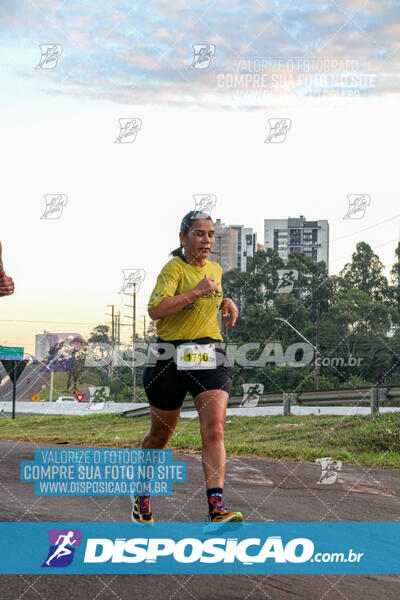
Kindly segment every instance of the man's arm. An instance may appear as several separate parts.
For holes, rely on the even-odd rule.
[[[0,297],[10,295],[14,293],[14,283],[11,277],[6,276],[3,265],[2,258],[2,247],[0,241]]]

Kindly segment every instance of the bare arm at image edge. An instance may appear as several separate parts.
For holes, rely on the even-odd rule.
[[[14,283],[11,277],[6,276],[3,265],[2,260],[2,247],[0,241],[0,297],[10,295],[14,293]]]

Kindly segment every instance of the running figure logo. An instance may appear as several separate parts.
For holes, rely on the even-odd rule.
[[[46,205],[43,215],[39,218],[46,220],[51,219],[58,219],[61,217],[63,210],[67,204],[67,195],[63,194],[44,194]]]
[[[294,286],[294,282],[298,279],[298,271],[295,269],[291,269],[287,270],[283,269],[281,270],[277,270],[279,280],[276,288],[274,292],[275,293],[283,294],[292,292]]]
[[[239,406],[242,407],[254,407],[258,405],[259,399],[259,395],[263,393],[264,385],[260,383],[251,383],[249,384],[242,384],[244,394],[242,402]]]
[[[50,546],[47,558],[41,566],[44,567],[65,567],[71,564],[73,559],[76,547],[80,546],[82,538],[82,534],[80,530],[55,529],[47,531],[50,542]]]
[[[216,46],[213,44],[193,44],[192,46],[194,53],[193,63],[189,67],[189,69],[203,69],[208,68],[212,58],[215,54]]]
[[[280,119],[272,118],[268,120],[270,130],[267,138],[264,143],[281,143],[285,141],[288,132],[291,128],[291,119],[285,118]]]
[[[348,210],[346,214],[342,219],[360,219],[364,217],[367,208],[370,204],[371,196],[367,194],[349,194],[347,196],[349,204]]]
[[[85,408],[86,410],[99,411],[104,410],[105,404],[108,400],[110,393],[110,388],[106,386],[88,386],[89,391],[90,395],[89,404]]]
[[[56,67],[58,62],[58,58],[62,55],[63,46],[59,44],[40,44],[39,46],[41,53],[41,57],[36,69],[52,69]]]
[[[117,138],[114,143],[133,143],[136,139],[137,133],[142,127],[142,120],[139,118],[122,118],[118,120],[120,127],[120,131]]]
[[[204,213],[211,215],[211,211],[213,207],[215,207],[217,200],[216,194],[194,194],[193,197],[195,201],[195,209]]]
[[[140,288],[140,284],[145,278],[145,269],[122,269],[124,279],[121,290],[120,289],[119,294],[126,294],[135,292],[138,293]]]
[[[334,460],[329,457],[317,459],[316,458],[315,462],[320,463],[322,471],[319,480],[316,484],[331,484],[335,483],[338,475],[338,472],[341,471],[342,466],[342,462],[339,460]]]

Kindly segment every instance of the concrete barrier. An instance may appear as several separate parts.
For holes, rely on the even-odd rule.
[[[81,416],[90,414],[121,413],[132,409],[149,406],[147,403],[117,403],[109,401],[104,403],[85,403],[63,402],[47,402],[43,401],[35,402],[16,401],[16,415],[27,414],[50,415],[77,415]],[[11,413],[12,409],[12,402],[8,401],[0,401],[0,413]]]

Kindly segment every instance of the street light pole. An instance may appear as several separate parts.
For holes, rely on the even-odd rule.
[[[315,374],[314,379],[314,383],[315,391],[319,391],[320,383],[320,367],[319,363],[320,363],[319,359],[320,355],[319,344],[319,302],[317,308],[317,333],[316,346],[311,342],[304,336],[292,325],[286,320],[281,318],[275,318],[275,320],[279,320],[285,323],[290,327],[304,340],[310,345],[312,346],[315,352],[314,371]]]
[[[316,326],[316,346],[315,367],[315,391],[320,391],[320,302],[317,303]]]

